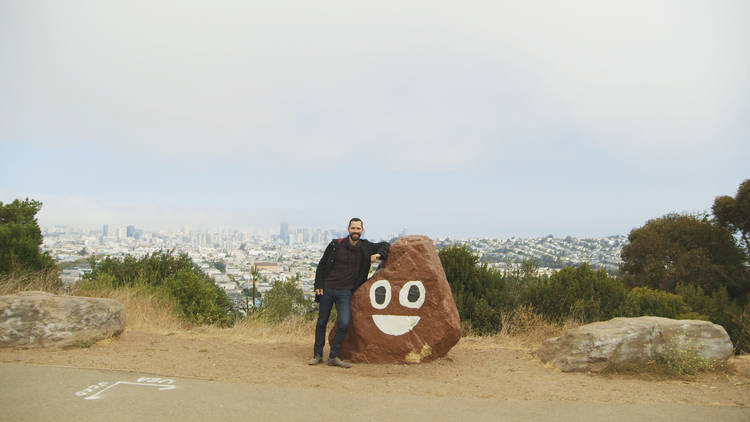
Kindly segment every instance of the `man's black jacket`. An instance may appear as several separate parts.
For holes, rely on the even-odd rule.
[[[359,270],[355,279],[353,291],[360,287],[366,281],[370,268],[370,257],[375,254],[380,254],[383,261],[387,256],[390,246],[388,242],[373,243],[365,239],[360,239],[359,243],[360,247],[361,258]],[[314,289],[324,289],[324,281],[330,272],[334,265],[337,247],[342,247],[342,243],[349,238],[333,239],[327,247],[317,267],[315,280]]]

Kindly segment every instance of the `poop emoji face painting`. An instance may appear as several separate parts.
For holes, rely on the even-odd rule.
[[[375,325],[382,333],[394,336],[400,336],[412,330],[419,322],[421,318],[418,314],[410,315],[376,314],[373,310],[372,318]],[[416,280],[403,283],[399,288],[398,295],[398,304],[406,310],[410,309],[419,310],[425,302],[425,289],[424,284],[420,281]],[[382,279],[371,284],[369,291],[370,303],[373,308],[377,310],[388,310],[393,295],[392,291],[394,289],[389,281]]]
[[[445,355],[460,339],[460,321],[450,288],[432,241],[424,236],[407,236],[398,239],[392,244],[386,264],[358,289],[352,297],[352,320],[341,353],[342,357],[357,362],[380,363],[415,363],[426,362]]]

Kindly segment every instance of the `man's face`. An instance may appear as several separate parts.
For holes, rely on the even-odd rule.
[[[358,221],[352,221],[349,226],[348,228],[349,236],[350,237],[352,241],[358,241],[360,238],[362,234],[363,230],[362,222]]]

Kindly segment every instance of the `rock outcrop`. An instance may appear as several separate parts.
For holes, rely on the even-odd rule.
[[[342,346],[341,357],[355,362],[382,363],[417,363],[429,361],[445,355],[460,339],[460,319],[442,266],[432,241],[427,236],[406,236],[396,240],[391,247],[384,267],[378,271],[355,292],[352,298],[352,319],[347,336]]]
[[[123,305],[111,299],[105,299],[69,296],[59,296],[44,292],[32,291],[14,295],[0,296],[0,347],[52,347],[57,348],[87,346],[101,339],[121,334],[124,328],[125,314]]]
[[[598,372],[612,366],[640,363],[660,358],[668,354],[686,350],[708,360],[725,361],[732,355],[733,346],[725,328],[707,321],[693,320],[676,320],[658,317],[640,317],[638,318],[617,318],[607,321],[588,324],[568,331],[560,337],[547,339],[534,354],[543,362],[549,363],[563,371],[587,371]]]

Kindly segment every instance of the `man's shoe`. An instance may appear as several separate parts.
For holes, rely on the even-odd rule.
[[[316,365],[322,362],[322,356],[316,355],[307,363],[310,365]]]
[[[347,362],[342,360],[338,357],[334,357],[336,358],[329,358],[328,361],[328,365],[331,366],[336,366],[344,368],[350,368],[351,364]]]

